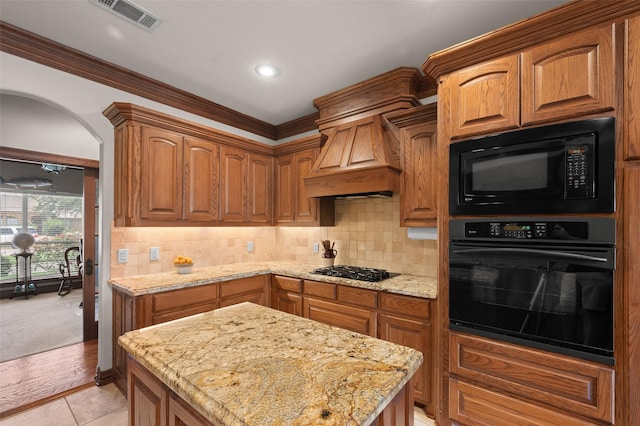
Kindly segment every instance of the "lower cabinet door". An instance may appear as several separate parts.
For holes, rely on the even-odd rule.
[[[168,390],[163,385],[161,381],[151,374],[130,358],[129,357],[127,362],[128,378],[128,396],[129,426],[165,426],[167,423],[167,412]]]
[[[168,415],[169,413],[169,426],[211,426],[211,424],[208,420],[204,418],[191,407],[186,404],[180,397],[171,392],[169,400]]]

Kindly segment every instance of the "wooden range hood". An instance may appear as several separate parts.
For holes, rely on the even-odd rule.
[[[314,106],[320,110],[320,118],[315,122],[319,130],[327,140],[308,176],[304,178],[307,197],[351,196],[355,195],[386,194],[399,191],[401,168],[399,143],[386,127],[383,113],[420,106],[419,93],[423,79],[418,69],[414,68],[402,67],[314,100]]]

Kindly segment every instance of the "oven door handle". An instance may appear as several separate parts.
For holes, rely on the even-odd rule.
[[[472,248],[470,249],[457,249],[452,251],[453,254],[486,254],[490,253],[499,254],[510,254],[533,255],[537,255],[547,257],[552,257],[569,260],[576,260],[600,262],[608,262],[610,259],[574,253],[530,249],[508,248]]]

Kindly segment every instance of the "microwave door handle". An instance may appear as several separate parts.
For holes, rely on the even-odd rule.
[[[567,260],[576,260],[602,262],[608,262],[608,258],[597,257],[580,254],[555,251],[551,251],[531,249],[507,248],[474,248],[472,249],[461,249],[453,250],[452,253],[457,254],[487,254],[491,253],[496,254],[517,254],[550,257]]]

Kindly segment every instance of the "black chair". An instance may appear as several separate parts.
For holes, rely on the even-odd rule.
[[[64,263],[59,263],[59,269],[62,277],[58,292],[58,295],[64,296],[70,292],[74,283],[78,282],[82,283],[82,256],[80,248],[77,245],[66,249],[64,253]]]

